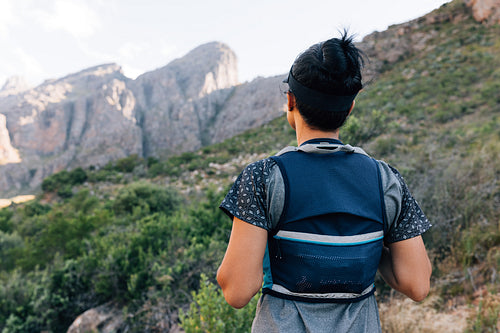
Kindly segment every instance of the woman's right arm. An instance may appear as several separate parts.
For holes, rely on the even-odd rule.
[[[241,308],[246,305],[259,290],[262,286],[263,278],[263,260],[267,243],[267,231],[264,229],[251,224],[234,217],[232,230],[228,246],[222,262],[217,272],[217,280],[222,290],[227,303],[236,308]]]

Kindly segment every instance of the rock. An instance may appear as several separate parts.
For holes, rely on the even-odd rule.
[[[30,89],[30,85],[26,82],[24,78],[19,76],[13,76],[9,78],[8,78],[1,89],[0,90],[0,97],[6,97],[4,96],[14,95],[27,90]]]
[[[231,93],[231,87],[238,85],[236,55],[224,43],[213,42],[198,47],[183,57],[174,61],[162,68],[139,76],[134,83],[134,89],[138,103],[137,111],[140,115],[140,122],[143,129],[144,149],[145,155],[162,156],[185,151],[193,151],[206,144],[205,129]]]
[[[107,333],[112,333],[120,331],[120,329],[124,322],[123,313],[117,308],[110,304],[105,304],[98,307],[88,310],[76,318],[67,331],[67,333],[88,333],[92,332]]]
[[[282,115],[285,110],[286,98],[280,88],[282,88],[282,82],[286,75],[287,74],[268,78],[258,78],[246,84],[235,87],[230,96],[221,109],[215,116],[213,125],[208,128],[209,135],[211,139],[210,143],[220,142],[244,131],[248,129],[260,126]]]
[[[6,117],[2,114],[0,114],[0,165],[11,163],[17,163],[21,162],[21,160],[18,151],[12,147],[11,141],[9,135],[9,133],[6,127]]]
[[[493,24],[500,24],[500,0],[466,0],[467,5],[472,8],[473,16],[476,21],[484,23]]]
[[[120,67],[114,64],[93,67],[57,80],[48,81],[33,89],[14,95],[4,96],[0,103],[0,112],[6,117],[6,126],[0,130],[4,139],[8,137],[12,147],[18,151],[20,159],[15,166],[11,164],[15,161],[12,157],[0,167],[0,182],[2,195],[16,195],[23,189],[39,186],[45,177],[55,172],[80,166],[101,165],[111,160],[128,156],[132,154],[142,155],[142,129],[138,126],[135,114],[135,97],[126,84],[130,81],[122,73]],[[9,156],[13,155],[7,144],[2,151],[10,151]]]

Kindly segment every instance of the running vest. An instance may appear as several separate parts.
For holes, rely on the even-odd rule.
[[[285,188],[285,201],[282,215],[275,230],[269,233],[268,245],[264,262],[264,280],[263,293],[283,298],[311,302],[354,302],[367,297],[374,293],[374,279],[379,263],[382,251],[385,221],[385,207],[378,163],[361,149],[342,144],[336,140],[310,140],[300,147],[289,147],[272,157],[279,167],[283,177]]]

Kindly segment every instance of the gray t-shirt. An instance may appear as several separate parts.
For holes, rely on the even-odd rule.
[[[263,295],[259,301],[252,329],[254,333],[271,333],[276,332],[295,333],[310,332],[314,333],[329,332],[370,333],[381,332],[377,303],[374,295],[360,301],[348,303],[312,303],[281,299],[270,295]],[[235,216],[244,221],[265,229],[269,231],[277,224],[283,208],[285,189],[282,175],[279,168],[274,160],[267,158],[248,165],[239,176],[219,207],[231,218]],[[429,229],[431,225],[410,193],[402,177],[397,170],[382,161],[378,161],[380,170],[388,225],[384,240],[387,244],[411,238],[420,235]]]

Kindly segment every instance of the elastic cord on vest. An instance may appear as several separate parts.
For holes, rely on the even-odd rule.
[[[310,106],[321,110],[333,112],[344,112],[349,109],[357,94],[345,96],[333,95],[320,92],[309,88],[301,84],[293,77],[291,69],[287,78],[283,82],[288,84],[292,93],[293,93],[298,100]]]

